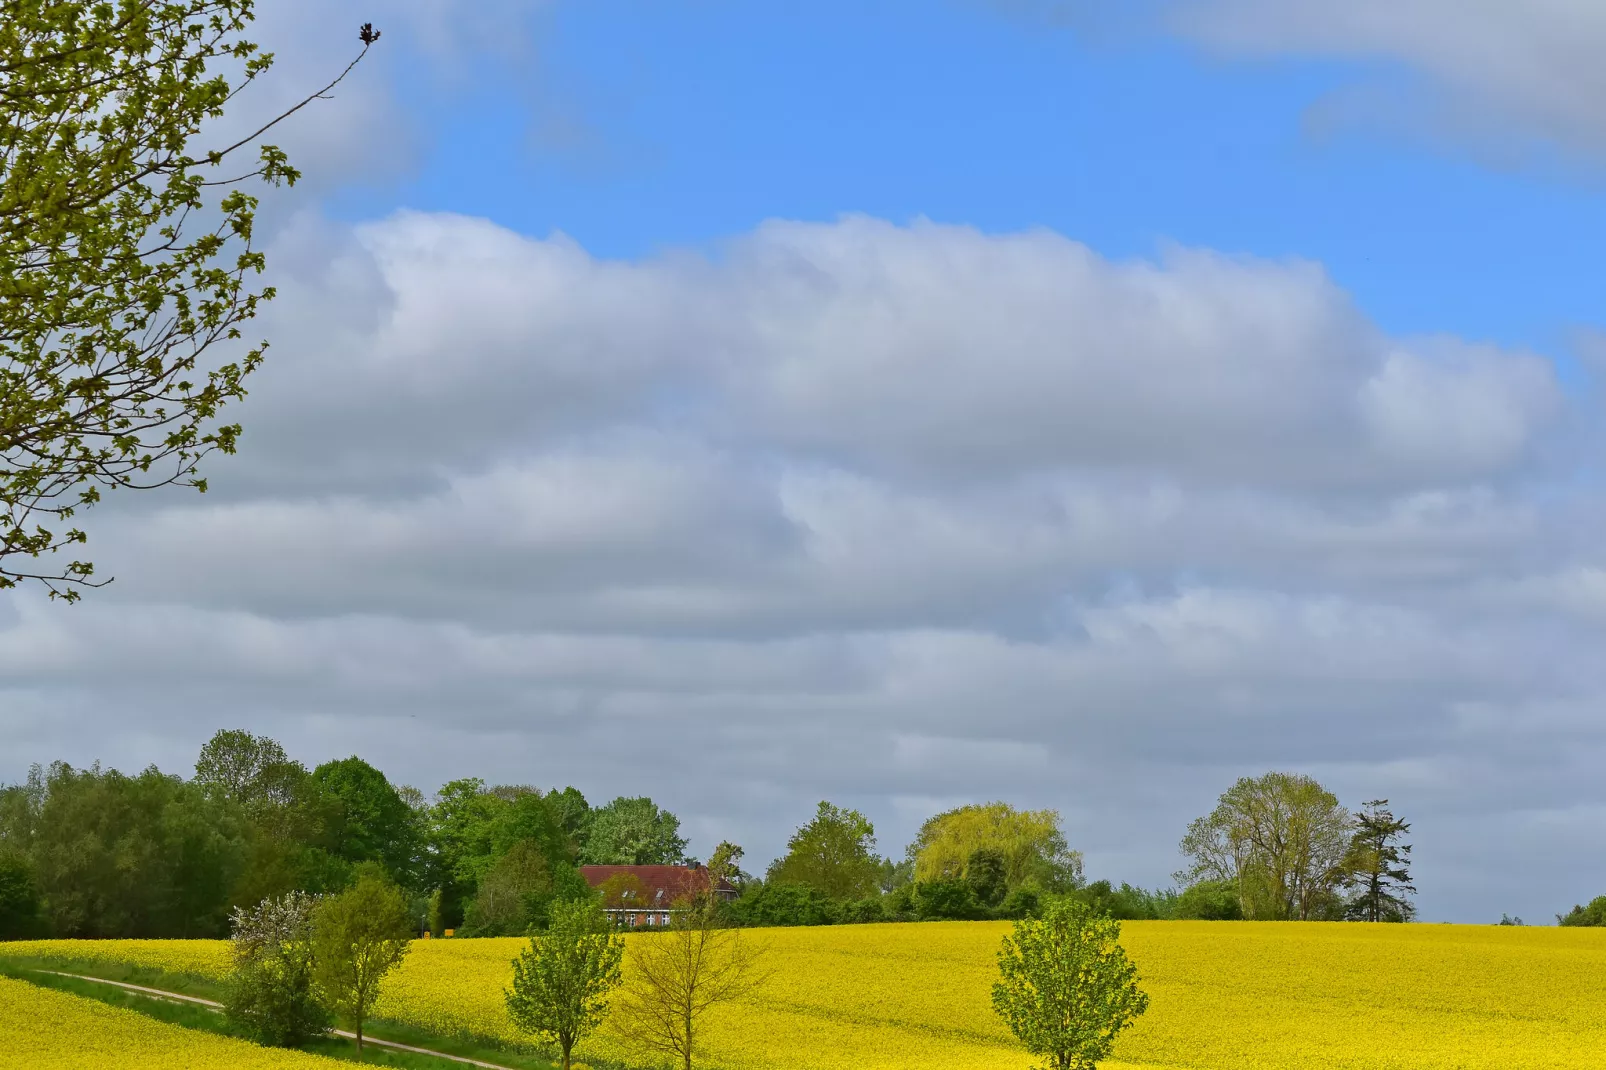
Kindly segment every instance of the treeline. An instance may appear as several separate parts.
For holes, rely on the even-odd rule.
[[[611,907],[631,906],[629,882],[612,882],[594,893],[578,872],[581,865],[681,865],[689,862],[678,819],[646,797],[620,797],[596,808],[574,787],[490,786],[475,778],[449,782],[428,798],[354,756],[307,769],[271,739],[224,730],[203,746],[190,779],[148,769],[137,775],[55,763],[0,791],[0,937],[214,937],[227,935],[231,911],[291,892],[328,893],[349,887],[359,869],[379,867],[405,894],[418,927],[469,935],[513,935],[544,926],[553,903],[600,894]],[[761,876],[741,870],[742,847],[722,842],[707,863],[739,893],[724,909],[738,925],[801,925],[900,920],[1018,918],[1035,913],[1045,895],[1072,896],[1117,919],[1408,920],[1414,916],[1406,824],[1377,799],[1353,814],[1310,777],[1272,773],[1241,780],[1221,796],[1215,809],[1189,826],[1180,847],[1190,864],[1175,875],[1177,888],[1157,891],[1084,879],[1082,856],[1068,846],[1056,810],[1020,811],[1004,803],[963,806],[931,817],[898,859],[878,854],[874,826],[862,813],[823,802]],[[1601,924],[1606,918],[1606,896],[1557,919],[1564,924]]]
[[[589,894],[577,865],[680,863],[686,848],[675,817],[645,798],[621,798],[595,808],[574,788],[544,791],[527,786],[488,786],[478,779],[453,780],[427,799],[415,788],[393,785],[381,771],[356,756],[306,769],[273,740],[225,730],[204,745],[190,779],[150,769],[133,776],[95,766],[80,770],[61,762],[32,770],[24,783],[0,788],[0,937],[58,936],[72,938],[219,937],[228,935],[230,911],[298,890],[320,895],[349,887],[360,867],[378,867],[409,896],[409,909],[421,924],[489,933],[522,932],[555,899]]]

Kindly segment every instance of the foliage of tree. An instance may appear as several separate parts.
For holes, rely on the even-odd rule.
[[[253,178],[275,187],[300,177],[277,147],[257,144],[260,135],[310,98],[234,144],[191,147],[203,123],[216,118],[273,60],[240,35],[254,15],[252,0],[125,0],[103,3],[9,0],[0,9],[0,340],[0,526],[0,590],[31,577],[70,601],[93,579],[93,564],[80,560],[44,571],[23,564],[88,541],[72,517],[100,500],[101,489],[182,485],[206,490],[196,463],[211,451],[234,452],[241,428],[218,423],[220,409],[245,395],[244,380],[263,360],[264,343],[220,364],[205,358],[213,345],[241,338],[240,327],[274,291],[251,288],[265,261],[252,244],[257,199],[243,188]],[[363,27],[363,53],[379,35]]]
[[[1109,916],[1117,920],[1167,920],[1176,917],[1178,894],[1172,891],[1149,891],[1124,882],[1116,888],[1107,880],[1098,880],[1073,893],[1074,897],[1087,904],[1095,913]]]
[[[421,848],[417,814],[381,771],[357,756],[320,764],[312,773],[312,779],[327,800],[329,820],[328,834],[331,854],[354,865],[373,861],[383,866],[392,879],[404,885],[413,883]]]
[[[973,888],[969,882],[959,876],[918,882],[914,885],[914,907],[919,918],[926,920],[976,920],[986,917],[988,911],[976,898]]]
[[[1200,880],[1227,880],[1236,884],[1245,918],[1267,920],[1312,919],[1322,917],[1338,905],[1336,891],[1349,877],[1351,818],[1334,795],[1308,776],[1271,772],[1257,778],[1242,778],[1220,797],[1216,809],[1191,823],[1180,847],[1192,864],[1177,876],[1185,885]]]
[[[640,908],[646,905],[645,888],[640,879],[632,873],[622,872],[608,877],[597,889],[598,898],[603,909],[626,909],[632,907]]]
[[[277,899],[267,899],[252,908],[237,908],[232,917],[231,957],[232,967],[223,1002],[226,1015],[241,1033],[255,1042],[271,1046],[296,1047],[325,1033],[331,1014],[314,993],[313,920],[317,899],[304,893],[292,892]]]
[[[475,897],[465,914],[464,927],[467,935],[486,936],[522,935],[551,899],[553,885],[551,865],[537,843],[530,840],[522,840],[515,843],[480,879]]]
[[[970,858],[982,847],[1000,852],[1005,862],[1006,886],[1009,891],[1030,883],[1042,890],[1067,891],[1079,886],[1082,880],[1082,857],[1067,846],[1057,810],[1019,811],[1006,803],[996,802],[980,805],[967,805],[937,815],[926,821],[907,852],[914,865],[913,879],[925,882],[966,876]]]
[[[588,838],[592,819],[592,811],[584,795],[576,788],[569,786],[561,790],[553,789],[545,795],[545,801],[558,826],[569,841],[569,852],[572,857],[578,857]]]
[[[1396,818],[1388,808],[1387,798],[1367,801],[1355,820],[1347,862],[1347,880],[1354,893],[1346,906],[1346,918],[1376,922],[1406,922],[1414,917],[1416,909],[1405,893],[1415,893],[1409,873],[1411,845],[1397,842],[1410,828],[1409,823]]]
[[[728,907],[728,915],[736,924],[757,926],[825,925],[837,921],[838,906],[819,889],[801,884],[754,882]]]
[[[752,878],[741,869],[740,862],[745,853],[742,847],[729,841],[721,841],[711,855],[707,867],[710,883],[716,889],[722,881],[740,891]]]
[[[320,901],[313,913],[312,934],[314,969],[314,992],[354,1034],[357,1051],[362,1051],[363,1027],[379,995],[383,978],[405,958],[413,931],[413,921],[406,897],[381,869],[371,865],[362,867],[357,882],[346,891]]]
[[[549,1038],[560,1049],[562,1070],[570,1070],[573,1045],[603,1022],[610,996],[622,981],[623,942],[595,902],[582,901],[555,905],[545,934],[531,937],[529,946],[513,962],[513,982],[504,995],[511,1019],[522,1030]]]
[[[629,943],[632,983],[623,990],[616,1014],[610,1019],[630,1044],[643,1052],[677,1061],[684,1070],[691,1070],[704,1015],[711,1007],[748,997],[765,983],[761,948],[738,929],[728,927],[721,913],[710,900],[699,903],[686,902],[672,914],[668,930],[645,935]]]
[[[195,785],[151,768],[133,777],[95,766],[81,770],[56,762],[42,777],[36,776],[39,806],[29,853],[50,928],[56,936],[85,938],[152,937],[188,938],[224,936],[227,931],[229,893],[243,858],[244,839],[237,819]]]
[[[674,814],[660,809],[649,797],[619,797],[602,807],[592,810],[588,836],[579,858],[584,865],[678,865],[684,863],[687,841],[679,835],[679,820]]]
[[[1606,926],[1606,896],[1599,896],[1592,900],[1587,906],[1575,905],[1567,915],[1556,915],[1558,926]]]
[[[1237,882],[1224,880],[1200,880],[1184,889],[1177,897],[1173,916],[1178,920],[1242,920],[1244,916],[1241,896]]]
[[[995,847],[980,847],[971,853],[965,867],[964,880],[969,886],[977,903],[985,909],[995,908],[1003,901],[1008,892],[1006,861],[1001,851]]]
[[[814,818],[795,832],[788,842],[787,852],[770,867],[765,881],[775,884],[798,884],[814,888],[834,902],[863,898],[876,890],[879,876],[879,860],[874,853],[875,841],[873,825],[858,811],[839,807],[821,800]]]
[[[40,896],[31,865],[26,855],[20,850],[0,845],[0,940],[20,940],[42,935],[43,925]]]
[[[1064,897],[1053,900],[1040,918],[1015,921],[1012,934],[1005,937],[999,955],[1000,978],[992,992],[993,1007],[1030,1053],[1044,1057],[1049,1070],[1094,1070],[1099,1060],[1107,1058],[1116,1036],[1146,1010],[1149,998],[1139,989],[1137,973],[1119,943],[1120,924],[1075,899]]]

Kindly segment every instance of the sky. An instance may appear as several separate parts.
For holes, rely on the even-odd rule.
[[[0,783],[53,760],[189,773],[200,745],[220,727],[270,734],[308,765],[356,753],[426,793],[455,777],[580,788],[593,802],[646,793],[681,817],[696,855],[729,837],[759,870],[823,799],[862,809],[894,857],[931,813],[989,799],[1058,810],[1091,878],[1169,886],[1184,828],[1239,777],[1277,770],[1314,775],[1352,809],[1380,797],[1410,823],[1419,916],[1430,922],[1542,921],[1606,891],[1606,493],[1600,468],[1606,340],[1598,263],[1606,232],[1606,8],[1590,0],[924,0],[781,5],[733,0],[397,0],[380,11],[342,0],[264,4],[255,35],[279,62],[214,132],[242,129],[338,73],[371,19],[384,37],[340,88],[281,128],[303,182],[264,195],[260,234],[277,296],[247,332],[270,340],[269,359],[232,415],[246,426],[238,456],[208,462],[209,492],[118,493],[83,518],[98,572],[116,581],[67,607],[31,587],[0,595]]]

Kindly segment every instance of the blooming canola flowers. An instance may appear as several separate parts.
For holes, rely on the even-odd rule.
[[[120,1070],[169,1070],[176,1067],[197,1070],[330,1070],[349,1064],[312,1054],[257,1046],[245,1041],[164,1023],[136,1012],[0,976],[0,1067],[34,1070],[79,1070],[86,1067],[114,1067]]]
[[[1120,1037],[1107,1067],[1182,1070],[1606,1070],[1606,930],[1421,924],[1126,922],[1121,938],[1151,999],[1148,1012]],[[1035,1061],[1019,1048],[990,1007],[997,952],[1008,923],[954,922],[747,930],[742,937],[766,945],[769,983],[749,1000],[710,1011],[698,1064],[728,1070],[837,1070],[1025,1070]],[[421,941],[385,986],[376,1015],[437,1031],[523,1041],[506,1016],[502,998],[521,939]],[[0,944],[0,957],[27,952],[63,956],[77,948],[98,957],[217,977],[227,969],[226,945],[214,942],[128,942]],[[624,1039],[607,1029],[580,1046],[583,1057],[638,1063]]]

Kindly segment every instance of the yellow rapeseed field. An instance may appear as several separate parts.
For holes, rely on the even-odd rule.
[[[1236,1070],[1606,1070],[1606,930],[1479,926],[1252,923],[1128,922],[1122,938],[1152,999],[1148,1012],[1118,1043],[1112,1068]],[[757,930],[744,935],[769,945],[774,980],[754,1002],[719,1009],[710,1016],[704,1064],[736,1070],[938,1070],[1022,1070],[1031,1064],[992,1013],[989,996],[1003,923],[926,923]],[[438,1031],[518,1038],[503,1010],[501,993],[522,940],[422,941],[388,983],[377,1013]],[[224,944],[128,942],[94,945],[94,956],[214,975],[227,967]],[[629,1058],[619,1039],[603,1036],[581,1046],[586,1057]],[[86,944],[0,945],[0,957],[35,947],[76,955]]]
[[[139,1013],[0,976],[0,1067],[33,1070],[78,1070],[103,1067],[124,1070],[331,1070],[348,1064],[320,1056],[270,1048],[160,1022]]]

